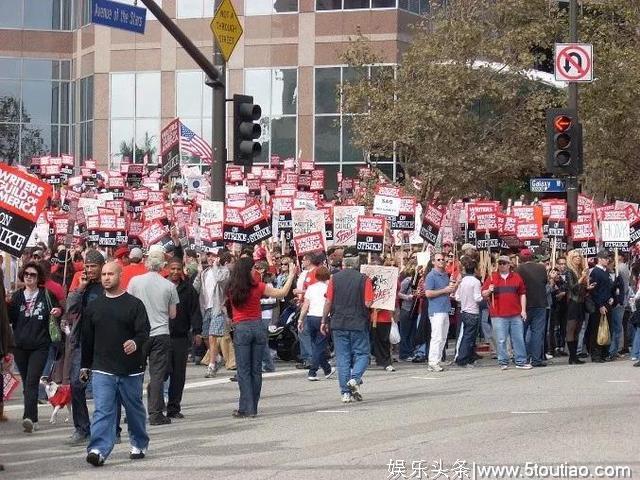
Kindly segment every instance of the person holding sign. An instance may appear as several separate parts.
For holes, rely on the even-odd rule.
[[[239,259],[234,268],[231,272],[226,292],[230,301],[234,331],[234,341],[236,357],[237,377],[240,394],[238,409],[233,412],[235,418],[256,417],[262,384],[262,362],[264,349],[267,348],[268,331],[262,321],[260,298],[264,296],[272,297],[278,299],[284,298],[289,292],[295,275],[291,274],[283,287],[279,289],[258,280],[254,267],[254,260],[248,256]],[[290,272],[294,272],[295,266],[292,262],[289,267]]]

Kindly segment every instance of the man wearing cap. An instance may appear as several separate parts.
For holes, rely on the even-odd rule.
[[[164,252],[157,248],[151,248],[145,264],[148,272],[131,279],[127,289],[128,293],[140,299],[145,306],[151,327],[146,349],[148,357],[150,381],[148,387],[148,412],[150,425],[163,425],[171,423],[171,419],[163,414],[165,406],[163,391],[163,385],[169,364],[169,359],[171,346],[169,322],[176,317],[176,307],[179,302],[176,286],[160,274],[166,263]]]
[[[134,247],[129,254],[129,264],[123,267],[121,277],[121,285],[123,289],[127,289],[132,278],[147,273],[147,269],[142,261],[143,257],[143,253],[140,248]]]
[[[605,362],[608,357],[610,342],[605,345],[598,345],[597,338],[601,316],[606,315],[609,326],[609,330],[611,333],[611,308],[614,302],[613,295],[613,283],[609,274],[609,265],[611,258],[610,253],[605,249],[601,249],[597,255],[597,264],[591,271],[589,277],[589,284],[596,284],[590,293],[596,307],[596,312],[589,315],[589,322],[588,326],[589,338],[589,343],[592,362],[599,363]]]
[[[485,281],[482,288],[482,296],[487,299],[489,305],[493,328],[496,338],[499,365],[503,371],[509,368],[509,357],[507,349],[507,342],[510,335],[515,356],[516,368],[523,369],[529,369],[533,368],[527,361],[527,354],[524,339],[524,325],[527,315],[526,288],[521,276],[517,273],[511,271],[511,264],[509,256],[503,255],[498,258],[498,271],[491,274]]]
[[[65,322],[71,329],[71,333],[69,343],[71,351],[70,358],[70,369],[69,376],[71,385],[72,401],[72,412],[75,430],[68,442],[71,445],[84,445],[88,443],[90,435],[90,421],[86,399],[86,383],[81,383],[80,378],[83,323],[88,305],[94,300],[105,293],[100,280],[101,271],[105,261],[103,255],[95,249],[88,249],[85,254],[84,269],[77,288],[69,293],[66,306],[66,315]]]
[[[547,274],[545,266],[542,263],[534,262],[531,250],[527,249],[523,249],[520,253],[520,263],[517,271],[524,281],[526,289],[526,298],[527,314],[525,322],[525,338],[528,356],[533,367],[543,367],[547,365],[544,360],[546,320],[547,296],[546,288],[547,284]]]
[[[353,400],[361,401],[362,397],[359,388],[362,383],[362,378],[368,366],[370,353],[369,330],[369,310],[374,296],[373,285],[370,279],[358,271],[359,263],[357,252],[347,250],[344,255],[343,262],[343,270],[335,273],[329,282],[326,294],[326,300],[320,330],[323,335],[327,335],[330,328],[333,333],[337,369],[340,388],[343,402],[348,403]]]

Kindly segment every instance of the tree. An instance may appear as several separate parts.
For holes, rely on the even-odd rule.
[[[120,154],[124,160],[124,158],[130,158],[133,163],[141,162],[146,154],[149,162],[153,161],[157,153],[156,136],[149,135],[149,133],[145,131],[142,145],[135,144],[135,158],[134,155],[134,145],[133,140],[128,143],[123,140],[120,144]]]
[[[395,155],[406,174],[406,187],[410,189],[410,177],[419,177],[423,182],[421,197],[429,197],[438,192],[453,196],[485,193],[512,187],[528,177],[544,173],[545,138],[544,117],[546,109],[565,105],[567,91],[530,78],[528,71],[535,65],[549,64],[554,42],[564,40],[569,32],[566,12],[546,0],[457,0],[444,7],[433,5],[431,11],[413,30],[412,40],[395,71],[376,74],[344,85],[341,91],[344,111],[355,113],[365,110],[369,114],[353,116],[354,143],[371,155]],[[639,0],[612,0],[591,4],[583,9],[581,17],[581,41],[592,41],[597,58],[597,82],[581,86],[581,114],[585,130],[585,154],[587,169],[583,184],[591,193],[639,197],[629,182],[621,181],[640,168],[631,161],[640,137],[640,115],[637,77],[640,70],[640,47],[636,26],[640,24]],[[346,63],[357,69],[387,60],[376,55],[369,40],[361,36],[352,41],[343,56]],[[632,135],[624,138],[612,149],[610,145],[618,133],[607,126],[623,124]],[[597,175],[603,169],[616,175]]]
[[[20,102],[18,98],[11,96],[2,96],[0,99],[0,119],[10,121],[15,123],[0,123],[0,160],[9,163],[16,163],[20,161],[20,139],[22,142],[22,161],[25,161],[33,156],[43,153],[48,153],[39,129],[33,128],[28,125],[30,118],[26,111],[22,108],[22,136],[20,136]]]

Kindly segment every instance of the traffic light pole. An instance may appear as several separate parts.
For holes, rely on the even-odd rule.
[[[578,186],[578,181],[577,176],[568,176],[566,179],[568,215],[570,221],[575,222],[577,218]],[[578,43],[578,5],[577,0],[570,0],[569,5],[569,23],[570,43]],[[568,107],[578,112],[578,105],[579,101],[578,92],[578,82],[569,82],[568,89]]]
[[[214,88],[213,92],[212,119],[212,144],[213,156],[210,173],[211,179],[211,200],[225,202],[225,184],[227,153],[226,152],[226,87],[221,88]],[[224,83],[226,76],[226,64],[218,44],[214,38],[214,47],[213,62],[219,72]],[[223,0],[215,0],[215,12]]]

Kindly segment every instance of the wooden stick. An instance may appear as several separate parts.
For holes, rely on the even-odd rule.
[[[285,254],[285,231],[283,230],[281,230],[280,235],[281,251],[281,255],[284,256]]]
[[[556,263],[557,245],[557,237],[553,237],[552,247],[551,258],[551,267],[554,268],[556,267]]]
[[[619,271],[619,251],[617,247],[614,250],[614,258],[615,272],[616,276],[618,275]]]

